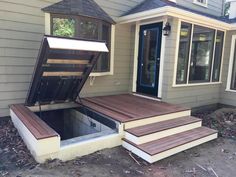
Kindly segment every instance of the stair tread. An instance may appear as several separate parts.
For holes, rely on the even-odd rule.
[[[161,122],[159,122],[142,126],[137,127],[125,130],[127,132],[137,137],[139,137],[147,135],[158,132],[166,130],[173,128],[174,128],[185,125],[198,122],[202,122],[200,121],[202,120],[195,117],[190,116],[186,116],[184,117],[178,118],[165,121]]]
[[[185,144],[192,142],[197,140],[214,134],[218,132],[218,131],[205,127],[200,127],[191,130],[180,133],[163,138],[146,143],[139,145],[137,145],[126,139],[122,139],[126,142],[130,144],[143,151],[152,156],[157,154],[168,150]]]

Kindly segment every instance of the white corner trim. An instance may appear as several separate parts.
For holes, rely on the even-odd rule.
[[[159,75],[158,89],[158,93],[157,97],[160,98],[162,98],[163,81],[164,72],[165,52],[166,42],[166,38],[168,38],[168,36],[164,36],[162,33],[161,47],[160,60]],[[165,25],[168,20],[167,16],[164,20],[163,18],[163,25]]]
[[[232,35],[231,46],[230,54],[229,65],[228,72],[227,83],[226,90],[229,91],[233,91],[231,88],[232,73],[233,71],[234,57],[236,50],[235,52],[236,39],[236,35]]]
[[[203,7],[208,8],[208,0],[206,0],[206,3],[202,3],[197,1],[198,0],[194,0],[193,3],[195,4]]]
[[[93,72],[89,75],[93,77],[108,76],[114,75],[114,67],[115,51],[115,25],[112,25],[111,28],[111,42],[110,57],[110,71],[106,72]]]
[[[180,33],[181,29],[180,30],[181,26],[181,21],[182,20],[178,19],[177,26],[177,32],[176,36],[177,34],[176,43],[174,61],[174,66],[173,81],[173,85],[177,84],[176,83],[177,72],[178,62],[179,46],[180,37]]]
[[[50,35],[51,33],[51,17],[50,13],[45,13],[45,33],[46,35]]]
[[[134,52],[134,57],[133,72],[133,77],[132,92],[136,92],[137,85],[137,81],[138,67],[138,60],[139,44],[139,39],[140,23],[138,22],[136,22],[135,29],[135,37]]]

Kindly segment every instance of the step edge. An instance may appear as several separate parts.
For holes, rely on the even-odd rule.
[[[125,132],[132,134],[134,136],[139,137],[146,136],[151,134],[160,132],[175,128],[183,126],[188,125],[199,122],[202,122],[202,119],[199,119],[188,123],[186,123],[179,125],[166,128],[165,128],[161,130],[151,131],[153,132],[143,134],[141,135],[136,135],[133,133],[128,130],[130,129],[125,130]],[[147,126],[148,125],[143,125],[143,126]],[[142,127],[142,126],[138,126],[141,127]],[[176,119],[178,119],[177,117]],[[169,121],[168,119],[167,121]],[[159,121],[158,123],[160,123]],[[149,125],[151,124],[147,124]]]
[[[216,131],[212,131],[214,132],[208,134],[196,139],[189,141],[185,143],[182,143],[176,146],[169,148],[168,148],[157,153],[152,154],[144,150],[139,147],[134,143],[124,138],[122,138],[122,141],[124,141],[129,144],[148,154],[151,156],[153,156],[166,151],[172,149],[183,145],[189,143],[193,142],[200,139],[204,138],[208,136],[210,136],[214,134],[218,134],[218,131],[214,130]]]
[[[128,120],[123,121],[122,123],[128,123],[140,120],[152,118],[165,115],[179,113],[189,111],[191,111],[191,109],[182,109],[184,110],[172,111],[168,113],[164,113],[157,115],[142,117],[137,117],[136,119]]]
[[[125,132],[125,138],[130,141],[138,145],[144,144],[149,142],[158,140],[164,138],[169,137],[167,136],[172,136],[176,134],[182,133],[188,131],[198,128],[202,127],[202,122],[197,122],[193,123],[184,125],[169,129],[162,131],[156,132],[142,136],[138,137],[134,135],[129,133],[130,132]],[[135,143],[137,142],[144,141],[142,140],[150,137],[154,137],[152,136],[156,137],[152,140],[141,143]],[[173,131],[176,133],[169,133]],[[134,138],[134,141],[132,140],[131,139],[133,138]],[[184,130],[181,129],[183,128]],[[166,135],[163,135],[164,134]],[[161,136],[162,135],[164,136]]]

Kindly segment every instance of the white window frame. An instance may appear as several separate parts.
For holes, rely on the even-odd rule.
[[[174,67],[173,82],[172,87],[187,87],[196,86],[207,85],[211,85],[222,84],[222,72],[224,56],[224,52],[226,37],[226,30],[225,30],[214,28],[211,26],[204,25],[196,23],[190,21],[178,19],[178,27],[176,44],[175,61]],[[221,61],[220,72],[219,81],[215,81],[217,82],[212,81],[212,76],[213,70],[211,69],[211,74],[210,80],[209,82],[197,83],[189,83],[190,62],[191,58],[191,53],[192,41],[194,26],[196,25],[209,28],[215,30],[215,39],[217,35],[217,30],[224,32],[224,36],[222,52]],[[190,47],[188,64],[187,79],[187,83],[185,84],[178,84],[176,83],[177,71],[178,63],[179,45],[180,39],[181,23],[183,22],[191,24],[192,24],[191,39]],[[214,41],[213,57],[212,62],[212,66],[210,67],[213,68],[215,57],[214,58],[215,52],[215,46],[216,42]]]
[[[227,82],[226,91],[235,92],[236,94],[236,90],[231,89],[232,73],[233,75],[232,71],[233,73],[234,56],[236,51],[235,49],[236,41],[236,35],[232,35],[231,46],[230,55],[229,62],[228,73]]]
[[[205,0],[205,3],[202,3],[197,0],[193,0],[193,3],[200,6],[207,8],[208,6],[208,0]]]
[[[105,76],[114,75],[114,56],[115,40],[115,25],[111,25],[111,40],[110,57],[110,68],[108,72],[93,72],[89,75],[93,77],[101,76]],[[45,13],[45,33],[46,35],[50,35],[51,33],[51,14],[49,13]]]

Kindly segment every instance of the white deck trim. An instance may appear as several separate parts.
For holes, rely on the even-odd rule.
[[[147,135],[139,137],[136,136],[128,132],[125,132],[125,139],[126,139],[138,145],[152,141],[156,140],[169,136],[180,133],[186,131],[201,127],[202,126],[202,122],[200,121],[198,122],[192,123],[185,125],[180,126],[173,128],[172,128],[158,132],[157,132]]]
[[[211,135],[210,135],[200,139],[193,141],[177,147],[170,149],[160,153],[153,156],[150,155],[136,147],[124,141],[122,142],[122,146],[135,154],[145,160],[150,163],[153,163],[160,160],[178,153],[191,148],[199,145],[212,140],[216,139],[218,136],[218,134],[216,133]]]
[[[236,92],[236,90],[232,90],[231,87],[232,76],[233,72],[232,74],[233,71],[234,57],[236,50],[235,52],[236,39],[236,35],[232,35],[231,46],[230,53],[230,57],[229,62],[227,82],[226,91],[235,92]]]

